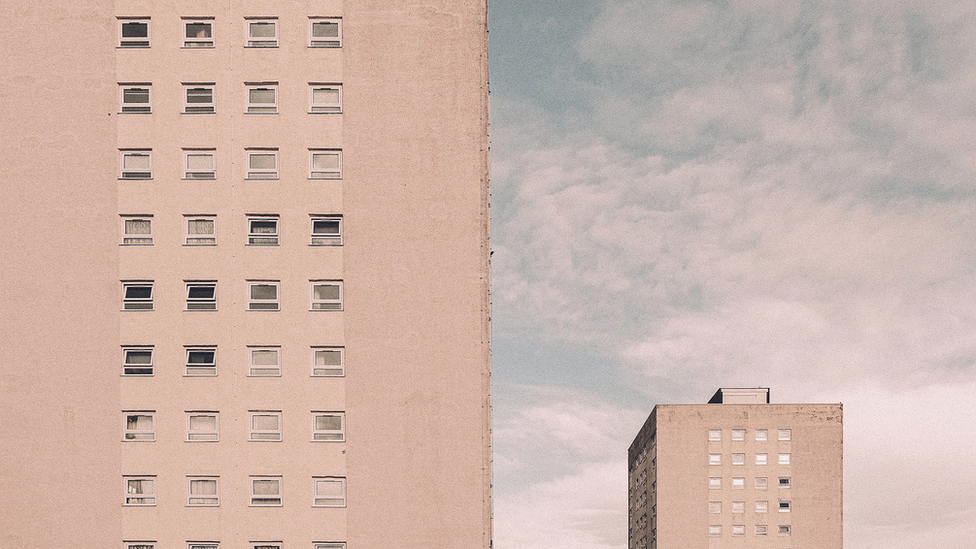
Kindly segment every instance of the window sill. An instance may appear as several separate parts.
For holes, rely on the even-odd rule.
[[[123,309],[119,311],[121,312],[152,312],[155,310],[150,308],[151,309]]]
[[[194,443],[192,444],[201,443],[216,443],[220,441],[218,440],[185,440],[186,443]]]
[[[151,440],[132,440],[122,439],[122,442],[127,443],[153,443],[157,441],[155,439]]]
[[[127,178],[119,177],[118,180],[123,181],[150,181],[154,179],[152,177],[144,178]]]
[[[344,374],[342,375],[330,375],[332,376],[324,375],[310,375],[310,378],[327,378],[325,379],[332,378],[345,378]]]
[[[216,177],[198,178],[189,178],[183,177],[185,178],[181,178],[181,181],[212,181],[216,180]]]
[[[151,378],[155,376],[152,374],[120,374],[120,377],[127,378]]]
[[[344,440],[314,440],[314,439],[309,442],[316,443],[323,443],[327,444],[332,443],[343,443],[347,442],[343,439]]]
[[[257,248],[266,247],[279,247],[279,244],[245,244],[246,247],[259,247]]]
[[[209,115],[216,114],[215,111],[207,112],[187,112],[183,111],[185,112],[181,112],[181,114],[188,115]]]
[[[270,46],[250,45],[246,45],[245,44],[244,49],[277,49],[280,47],[277,45]]]
[[[306,180],[313,181],[339,181],[343,180],[341,175],[337,177],[318,177],[314,178],[310,177]]]
[[[146,115],[153,114],[152,111],[138,112],[128,112],[120,111],[116,114],[123,115]]]
[[[329,112],[316,112],[310,111],[306,114],[315,115],[329,115],[342,114],[341,110],[337,111]]]
[[[183,244],[184,247],[213,247],[217,246],[217,244]]]
[[[308,45],[307,48],[312,49],[341,49],[341,44],[337,45]]]
[[[278,309],[246,309],[247,312],[268,313],[280,312],[280,308]]]
[[[278,181],[279,179],[278,177],[258,178],[256,178],[252,177],[248,178],[246,176],[245,181]]]
[[[119,246],[130,247],[150,247],[154,245],[155,244],[149,244],[127,243],[120,243]]]
[[[276,111],[277,112],[248,112],[246,111],[242,114],[249,115],[275,115],[280,114]]]
[[[152,47],[150,46],[117,46],[116,49],[128,50],[129,49],[149,49]]]
[[[215,49],[215,46],[212,45],[208,46],[188,46],[184,45],[179,49],[188,50],[198,50]]]
[[[322,313],[339,312],[343,312],[343,309],[339,308],[341,309],[309,309],[309,312]]]
[[[341,247],[343,243],[337,243],[335,244],[309,244],[310,247]]]

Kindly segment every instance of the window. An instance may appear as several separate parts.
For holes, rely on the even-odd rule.
[[[791,441],[791,429],[778,429],[778,441]]]
[[[255,377],[275,377],[280,376],[280,371],[279,348],[275,347],[249,347],[249,367],[248,376]]]
[[[343,348],[339,347],[312,347],[312,366],[311,377],[340,377],[344,376]]]
[[[745,457],[745,453],[732,453],[732,465],[744,465]]]
[[[147,83],[120,83],[121,102],[120,113],[126,114],[131,113],[139,113],[146,114],[151,113],[151,105],[150,98],[151,84]]]
[[[216,175],[215,162],[215,149],[183,149],[184,157],[184,179],[205,179],[210,180],[215,179]]]
[[[778,456],[778,465],[790,465],[791,461],[791,455],[788,453],[779,453]]]
[[[763,466],[767,465],[768,458],[768,454],[762,453],[764,454],[756,454],[755,457],[755,465],[759,466]]]
[[[711,514],[721,514],[722,510],[722,501],[710,501],[708,505],[708,512]]]
[[[732,525],[732,537],[738,537],[745,536],[745,525]]]
[[[780,500],[778,503],[778,511],[781,513],[789,513],[791,510],[791,501],[787,500]]]
[[[758,441],[767,441],[767,430],[765,429],[757,429],[755,432],[755,440]]]
[[[311,240],[310,245],[315,246],[337,246],[342,245],[342,216],[311,215]]]
[[[251,487],[250,506],[282,506],[282,477],[262,476],[252,476],[250,479]],[[257,547],[253,543],[251,547]]]
[[[708,483],[709,489],[714,490],[721,489],[722,485],[721,481],[721,477],[710,477]]]
[[[215,355],[216,355],[216,346],[208,347],[186,347],[186,356],[185,375],[190,377],[213,376],[217,375]]]
[[[345,542],[313,542],[313,549],[346,549],[346,545]]]
[[[721,454],[709,454],[709,465],[721,465],[722,460],[721,459]]]
[[[344,430],[345,424],[343,412],[312,412],[313,431],[312,442],[344,442]]]
[[[310,21],[310,47],[341,47],[341,19],[335,18],[312,18]]]
[[[188,549],[219,549],[219,542],[213,542],[189,541],[188,544]]]
[[[258,179],[269,180],[278,179],[278,149],[246,149],[247,159],[247,179]]]
[[[185,31],[184,36],[185,37],[183,47],[188,48],[210,48],[214,47],[213,31],[214,23],[214,18],[188,19],[184,18],[183,21]]]
[[[733,501],[731,504],[731,512],[734,514],[744,514],[744,501]]]
[[[121,161],[121,179],[152,179],[151,162],[151,149],[120,149]]]
[[[153,310],[153,281],[123,281],[123,310]]]
[[[149,29],[150,17],[142,18],[119,18],[120,32],[119,48],[146,48],[150,47],[150,38]]]
[[[281,411],[249,411],[249,420],[250,428],[249,441],[262,442],[282,440],[281,427]]]
[[[342,88],[341,84],[310,83],[310,114],[326,114],[341,113],[341,92]]]
[[[211,114],[215,112],[215,102],[214,97],[215,83],[184,83],[184,114]]]
[[[791,487],[791,478],[789,477],[779,477],[778,480],[778,487],[782,489],[787,489]]]
[[[253,216],[248,216],[248,245],[276,246],[279,244],[278,223],[278,216],[273,215],[259,217]]]
[[[130,376],[153,376],[153,347],[123,347],[123,375]]]
[[[783,536],[790,536],[791,532],[791,526],[789,525],[779,525],[778,528],[778,535]]]
[[[310,172],[309,179],[341,179],[341,150],[310,149]]]
[[[721,430],[717,429],[709,429],[708,432],[708,440],[718,442],[716,441],[721,441]]]
[[[139,441],[150,442],[155,441],[155,428],[154,417],[155,411],[123,411],[124,429],[123,441],[128,442]]]
[[[732,480],[732,488],[735,489],[744,489],[744,477],[733,477]]]
[[[187,411],[187,442],[217,442],[219,439],[219,413],[215,411]]]
[[[123,549],[156,549],[155,541],[123,541]]]
[[[124,505],[129,506],[155,506],[156,502],[155,491],[155,476],[127,476],[122,478],[124,479]]]
[[[282,549],[282,542],[276,542],[263,541],[259,542],[250,542],[250,549]]]
[[[768,501],[755,501],[755,513],[767,513],[768,509]]]
[[[313,477],[313,489],[314,493],[313,502],[313,507],[345,507],[346,503],[346,479],[342,477]]]
[[[216,216],[210,215],[185,215],[185,245],[190,246],[209,246],[216,245],[215,230],[215,220]]]
[[[754,488],[757,490],[767,490],[767,477],[754,477]]]
[[[756,525],[755,528],[755,535],[758,536],[766,536],[767,534],[767,529],[768,531],[767,525]]]
[[[218,482],[219,478],[214,476],[210,477],[188,476],[187,506],[219,506]]]
[[[123,235],[122,242],[123,245],[153,245],[152,224],[152,215],[146,215],[144,216],[122,216],[122,231]]]
[[[311,310],[316,311],[337,311],[342,310],[342,281],[314,281],[311,282]]]
[[[246,47],[253,47],[274,48],[278,47],[277,19],[273,18],[253,18],[245,20],[246,27],[247,43]]]
[[[744,441],[745,437],[745,429],[732,429],[732,441]]]
[[[246,83],[247,91],[247,98],[246,113],[251,114],[277,114],[277,82],[270,82],[268,83]]]
[[[275,311],[279,310],[278,294],[279,281],[249,281],[249,299],[248,310],[255,311]]]
[[[722,529],[721,525],[709,525],[708,529],[710,537],[718,537],[722,535]]]
[[[186,311],[201,310],[216,310],[216,281],[186,281]]]

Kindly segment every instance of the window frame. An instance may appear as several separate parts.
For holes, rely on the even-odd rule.
[[[344,411],[311,411],[312,427],[312,433],[311,442],[345,442],[345,431],[346,423]],[[317,429],[317,421],[319,417],[338,417],[340,422],[340,426],[338,430],[326,429]]]
[[[277,345],[247,345],[248,359],[247,357],[248,370],[247,377],[281,377],[281,347]],[[269,352],[273,350],[277,359],[277,363],[273,368],[268,365],[255,365],[254,360],[255,352]]]
[[[309,148],[309,165],[308,180],[342,180],[342,149],[317,148]],[[314,161],[316,155],[334,155],[337,159],[338,168],[335,170],[316,170],[314,167]]]
[[[722,438],[722,429],[708,429],[708,442],[721,442]]]
[[[764,442],[768,441],[768,429],[755,429],[755,441],[760,442]]]
[[[249,507],[279,507],[283,506],[283,477],[280,475],[251,475],[249,478]],[[256,494],[254,490],[255,481],[266,481],[268,480],[276,480],[278,487],[277,494]],[[266,499],[269,500],[277,500],[277,503],[255,503],[255,499],[260,500]],[[255,543],[262,543],[260,542],[252,542],[251,546],[253,547]],[[275,495],[278,497],[264,497]]]
[[[245,82],[245,114],[274,115],[278,114],[279,101],[278,82]],[[271,104],[252,101],[251,91],[272,91],[274,95],[274,100]]]
[[[246,170],[245,180],[279,180],[279,150],[276,148],[267,148],[253,147],[245,149],[246,157],[245,166]],[[274,168],[252,168],[251,162],[253,157],[258,156],[264,156],[269,155],[273,157],[274,161]]]
[[[217,246],[216,233],[216,220],[217,216],[214,214],[184,214],[184,246]],[[211,236],[207,237],[205,233],[195,234],[190,234],[190,222],[210,221],[212,229]]]
[[[779,453],[778,458],[777,465],[783,466],[787,466],[792,465],[791,460],[791,453]]]
[[[120,245],[127,246],[150,246],[154,245],[153,228],[153,214],[120,214],[121,223],[122,241]],[[149,233],[128,233],[128,227],[127,226],[129,221],[141,221],[148,222],[149,226]]]
[[[778,504],[777,508],[779,513],[790,513],[792,509],[791,500],[778,500]]]
[[[768,465],[768,453],[756,453],[755,456],[755,466],[764,466]]]
[[[187,541],[187,549],[219,549],[219,541],[201,541]]]
[[[785,537],[791,536],[791,525],[778,525],[778,535]]]
[[[183,30],[183,43],[181,49],[211,49],[215,47],[215,17],[208,16],[202,17],[181,17],[181,26]],[[209,25],[210,29],[210,37],[187,37],[188,25]]]
[[[215,114],[216,110],[215,95],[215,90],[216,86],[214,82],[183,82],[183,109],[182,114]],[[210,103],[193,103],[189,102],[190,91],[196,91],[199,90],[209,90],[210,94]]]
[[[122,345],[123,357],[122,365],[123,369],[121,375],[127,377],[152,377],[154,374],[154,347],[151,345]],[[129,352],[148,352],[149,356],[149,363],[146,365],[141,363],[129,362]],[[130,370],[146,370],[148,369],[150,373],[134,373],[128,371]]]
[[[323,507],[342,508],[346,507],[347,497],[347,481],[346,477],[332,476],[312,476],[312,507]],[[323,495],[318,495],[318,488],[319,482],[337,482],[341,488],[341,496],[341,501],[337,501],[340,497]],[[330,503],[323,503],[329,500],[333,501]]]
[[[128,507],[152,507],[156,506],[157,491],[156,488],[156,475],[123,475],[123,506]],[[144,482],[149,481],[152,488],[151,493],[139,494],[141,497],[130,496],[129,485],[129,481],[139,481]],[[151,500],[151,501],[139,503],[131,502],[129,500]]]
[[[731,464],[734,466],[744,466],[745,462],[745,453],[732,453],[732,457]]]
[[[198,443],[219,442],[219,434],[220,430],[219,425],[219,411],[197,410],[188,410],[186,413],[186,435],[185,442],[192,443]],[[192,417],[213,417],[214,421],[214,426],[212,431],[197,429],[192,428]]]
[[[155,417],[156,410],[123,410],[123,433],[122,442],[128,443],[131,442],[156,442],[156,437],[155,429],[156,425]],[[129,429],[128,424],[129,416],[149,417],[151,425],[150,429]]]
[[[186,507],[219,507],[220,499],[220,488],[219,475],[186,475],[187,485],[187,498],[185,504]],[[193,481],[204,481],[208,482],[213,481],[215,490],[214,495],[204,494],[197,494],[195,498],[192,492]],[[194,503],[193,499],[202,500],[210,501],[206,503]]]
[[[134,17],[117,17],[119,35],[118,49],[143,49],[151,47],[151,17],[147,16],[138,16]],[[128,40],[124,35],[124,25],[133,23],[138,24],[145,24],[146,28],[146,37],[128,37]]]
[[[731,514],[745,514],[745,502],[741,500],[731,502],[730,510]]]
[[[754,477],[754,490],[768,490],[768,477]]]
[[[217,280],[184,280],[185,286],[185,305],[184,312],[217,311]],[[192,289],[207,289],[211,289],[212,297],[205,298],[197,297],[191,298],[190,296]]]
[[[152,148],[123,148],[119,149],[120,155],[120,180],[153,180],[152,169]],[[138,169],[126,170],[126,158],[134,158],[142,156],[146,157],[148,164],[148,168],[144,170]]]
[[[185,362],[184,377],[217,377],[217,345],[184,345],[185,353]],[[212,358],[210,362],[200,362],[202,363],[191,362],[190,358],[192,353],[212,353]]]
[[[313,541],[312,544],[312,549],[346,549],[346,542]]]
[[[310,377],[332,378],[333,377],[344,377],[344,347],[340,346],[311,346],[312,354]],[[316,361],[318,352],[338,352],[339,362],[337,366],[328,365],[324,364],[320,366]],[[338,370],[339,374],[334,374],[316,373],[316,370],[323,371],[331,371]]]
[[[155,549],[156,545],[156,540],[123,540],[123,549]]]
[[[122,311],[154,311],[154,280],[122,280]],[[131,298],[127,296],[129,289],[139,287],[149,287],[149,298]]]
[[[279,48],[279,26],[277,17],[267,17],[261,16],[259,17],[244,17],[245,26],[245,30],[244,34],[245,38],[244,48]],[[272,23],[274,26],[274,34],[273,38],[263,37],[253,37],[251,34],[251,25],[254,23]]]
[[[247,246],[280,246],[280,216],[277,214],[246,214],[247,226]],[[255,223],[271,223],[274,222],[274,233],[269,233],[255,232],[253,225]]]
[[[316,82],[309,82],[309,109],[308,114],[342,114],[342,83]],[[332,104],[325,103],[317,104],[315,100],[315,91],[334,90],[337,92],[338,99],[336,103]]]
[[[709,537],[722,537],[722,525],[711,525],[711,523],[708,527],[708,533]]]
[[[248,410],[248,442],[281,442],[283,438],[282,429],[282,411],[266,410]],[[275,417],[277,420],[278,428],[273,430],[263,429],[255,429],[253,420],[257,417]]]
[[[764,524],[762,525],[755,525],[755,537],[766,537],[768,534],[768,526]]]
[[[792,429],[778,429],[778,434],[777,441],[792,441]]]
[[[309,48],[342,48],[342,17],[314,16],[310,16],[309,35]],[[316,41],[315,32],[315,23],[335,23],[337,27],[337,37],[320,38]]]
[[[182,148],[183,158],[183,180],[216,180],[216,148]],[[211,168],[204,170],[191,170],[189,163],[191,156],[209,156],[211,161]]]
[[[119,82],[120,103],[119,114],[152,114],[152,82]],[[146,103],[126,103],[126,91],[145,91],[146,97]]]
[[[731,488],[734,489],[744,489],[745,484],[744,483],[745,477],[732,477]]]
[[[746,433],[746,429],[731,429],[731,440],[734,442],[739,442],[745,440]]]
[[[708,488],[711,490],[718,490],[722,489],[722,477],[709,477],[708,482]]]
[[[332,215],[328,214],[310,214],[310,246],[342,246],[342,231],[343,233],[342,220],[343,216],[339,214]],[[322,223],[330,223],[334,222],[338,225],[338,230],[336,234],[326,233],[316,233],[315,231],[317,222]]]
[[[708,514],[722,514],[722,501],[708,501]]]
[[[710,466],[722,466],[722,454],[718,453],[710,453],[708,457]]]
[[[310,296],[310,303],[309,308],[310,312],[334,312],[343,310],[343,300],[344,296],[342,280],[309,280]],[[339,297],[335,299],[316,299],[315,294],[315,290],[317,286],[333,286],[338,287]]]
[[[768,513],[768,500],[756,500],[754,505],[756,514],[761,514]]]
[[[269,312],[275,312],[280,311],[280,280],[247,280],[248,292],[248,311]],[[268,299],[253,298],[253,288],[258,286],[269,286],[275,288],[275,296],[274,300]],[[274,305],[274,307],[261,307],[261,305]]]
[[[791,479],[790,475],[785,477],[778,477],[777,488],[782,489],[791,489]]]
[[[280,541],[253,541],[249,543],[248,549],[282,549],[284,543]]]

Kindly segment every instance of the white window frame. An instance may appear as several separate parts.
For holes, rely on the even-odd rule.
[[[279,179],[279,152],[277,148],[250,148],[245,149],[246,157],[246,179],[251,180],[275,180]],[[252,168],[251,162],[253,157],[258,156],[266,156],[268,155],[272,156],[274,160],[274,168]]]
[[[778,441],[791,441],[792,429],[778,429]]]
[[[318,312],[327,311],[343,311],[343,284],[342,280],[310,280],[310,311]],[[338,288],[339,296],[337,299],[316,299],[315,294],[315,289],[320,286],[334,286]]]
[[[156,425],[155,418],[155,410],[125,410],[123,413],[123,435],[122,442],[153,442],[156,440],[155,429]],[[130,429],[128,425],[128,420],[130,416],[149,417],[151,424],[149,430],[141,429]]]
[[[247,280],[248,292],[248,311],[280,311],[280,281],[276,280]],[[259,286],[273,286],[275,289],[275,299],[253,298],[253,289]]]
[[[732,481],[731,485],[732,489],[744,489],[744,483],[745,477],[732,477]]]
[[[281,377],[281,350],[280,346],[247,346],[248,360],[248,377]],[[254,359],[256,353],[262,353],[273,352],[277,359],[276,365],[271,365],[255,364]]]
[[[791,504],[791,500],[778,500],[778,512],[783,513],[790,513],[792,508]]]
[[[185,280],[185,312],[210,311],[217,311],[217,280]],[[212,297],[190,297],[192,289],[210,289],[212,292]]]
[[[278,82],[245,82],[245,95],[246,107],[245,114],[278,114],[279,97],[278,88]],[[274,102],[270,103],[252,102],[251,91],[272,91],[274,95]]]
[[[152,311],[154,307],[154,281],[150,280],[123,280],[122,283],[123,296],[122,294],[123,311]],[[129,288],[145,287],[149,287],[149,298],[131,298],[127,296]]]
[[[720,490],[722,487],[722,477],[709,477],[708,482],[708,486],[710,490]]]
[[[722,501],[708,501],[708,514],[722,514]]]
[[[768,535],[768,525],[755,525],[755,536],[760,537],[764,537]]]
[[[218,411],[204,411],[192,410],[186,412],[186,442],[190,442],[194,443],[201,442],[219,442],[219,427],[220,419]],[[211,417],[215,420],[213,430],[193,429],[191,420],[195,417]]]
[[[247,222],[248,236],[246,245],[251,246],[278,246],[280,242],[280,217],[276,214],[246,214]],[[273,223],[275,232],[271,233],[255,232],[253,225],[255,223]]]
[[[152,377],[154,374],[154,350],[153,346],[126,345],[122,346],[123,354],[123,370],[122,375],[128,377]],[[128,361],[130,352],[137,352],[141,353],[148,352],[149,356],[149,364],[136,363]],[[149,373],[131,373],[137,370],[149,370]]]
[[[183,30],[183,49],[215,48],[215,17],[183,17],[181,20],[181,26]],[[210,37],[191,37],[187,36],[188,25],[209,25],[210,29]]]
[[[785,477],[778,477],[777,487],[781,489],[791,489],[791,477],[787,476]]]
[[[219,549],[219,542],[215,541],[187,541],[187,549]]]
[[[156,540],[128,540],[123,542],[123,549],[156,549]]]
[[[311,415],[312,423],[312,442],[345,442],[345,436],[344,434],[346,425],[345,412],[317,411],[312,411]],[[339,418],[340,426],[338,430],[322,429],[317,429],[317,421],[319,417],[335,417]]]
[[[312,487],[313,496],[312,507],[346,507],[346,503],[347,493],[346,494],[347,485],[345,477],[329,476],[313,476],[312,479],[313,486]],[[320,495],[318,491],[320,483],[338,484],[341,490],[341,496],[327,495]]]
[[[342,179],[342,153],[341,149],[328,149],[323,148],[319,149],[309,149],[309,174],[308,179],[313,180],[338,180]],[[314,165],[315,157],[324,155],[335,156],[338,164],[337,169],[329,169],[315,170]]]
[[[309,82],[309,114],[342,114],[342,83],[329,83]],[[335,103],[316,103],[315,98],[315,91],[336,90],[337,100]]]
[[[211,475],[187,475],[187,494],[186,507],[219,507],[220,487],[219,476]],[[199,481],[213,482],[215,491],[214,495],[206,494],[192,494],[192,488],[194,481],[201,482]]]
[[[731,501],[731,514],[745,514],[745,501]]]
[[[334,346],[313,346],[311,360],[311,377],[344,377],[344,347]],[[318,352],[331,353],[337,352],[339,357],[339,364],[335,365],[317,364]],[[331,355],[322,354],[323,357]],[[337,369],[338,373],[331,373],[336,371]]]
[[[310,246],[342,246],[342,215],[314,214],[310,214]],[[339,230],[335,233],[323,233],[325,232],[316,233],[316,223],[336,223]]]
[[[198,215],[184,214],[184,246],[216,246],[216,215],[210,214],[196,214]],[[190,222],[209,221],[213,230],[210,236],[203,234],[190,234]]]
[[[197,345],[195,346],[185,346],[185,366],[184,377],[217,377],[217,345],[205,345],[201,346]],[[191,355],[196,354],[204,354],[209,352],[212,356],[211,362],[190,362]]]
[[[150,507],[156,505],[156,475],[123,475],[123,506]],[[150,481],[151,492],[140,494],[130,495],[129,486],[129,481]],[[142,502],[133,502],[129,500],[149,500]]]
[[[279,26],[277,17],[245,17],[245,48],[278,48]],[[251,25],[255,23],[262,24],[272,23],[274,27],[274,33],[273,37],[253,37],[251,34]]]
[[[133,148],[131,149],[119,149],[120,153],[120,179],[125,180],[152,180],[152,149],[144,148]],[[145,157],[148,163],[148,169],[127,169],[126,164],[127,158]]]
[[[720,442],[722,439],[722,429],[708,429],[708,442]]]
[[[119,114],[151,114],[152,110],[152,84],[148,82],[119,82],[120,96],[120,107]],[[126,103],[126,91],[144,91],[147,99],[146,103]]]
[[[766,466],[768,463],[768,454],[764,453],[755,454],[755,466]]]
[[[153,216],[150,214],[140,215],[132,214],[120,215],[121,220],[122,238],[121,245],[128,246],[151,246],[154,244],[152,227]],[[132,221],[149,222],[149,233],[128,233],[128,223]]]
[[[151,45],[151,18],[147,16],[145,17],[117,17],[119,25],[119,43],[118,48],[149,48]],[[124,37],[124,25],[133,23],[138,24],[145,24],[146,28],[146,37]]]
[[[215,83],[211,82],[201,83],[183,82],[183,109],[182,114],[215,114]],[[206,103],[189,102],[189,91],[209,90],[211,102]]]
[[[309,47],[314,48],[340,48],[342,45],[342,22],[341,18],[335,17],[310,17],[309,36]],[[335,23],[337,26],[337,37],[322,37],[316,38],[314,34],[315,23]]]
[[[317,541],[312,543],[312,549],[346,549],[346,542],[329,542]]]
[[[731,533],[732,537],[745,537],[745,525],[732,525]]]
[[[764,442],[768,440],[768,429],[755,429],[755,441]]]
[[[732,456],[732,462],[731,462],[733,466],[743,466],[745,463],[745,453],[733,453]]]
[[[768,487],[768,477],[754,477],[754,490],[766,490]]]
[[[714,453],[709,455],[709,466],[720,466],[722,463],[722,455]]]
[[[778,453],[778,460],[777,464],[782,466],[783,465],[791,465],[791,453]]]
[[[282,541],[254,541],[250,542],[249,549],[282,549]]]
[[[768,500],[756,500],[755,503],[755,513],[759,514],[768,513]]]
[[[731,441],[745,441],[746,430],[744,429],[731,429]]]
[[[249,490],[250,494],[249,507],[281,507],[283,504],[283,477],[279,475],[273,476],[253,475],[249,477]],[[278,488],[277,494],[256,494],[254,490],[255,481],[268,481],[271,480],[277,480]],[[277,502],[265,503],[255,501],[264,499],[271,500],[277,500]],[[255,543],[259,544],[263,542],[252,542],[251,546],[253,547]],[[268,497],[270,496],[278,496],[276,497]]]
[[[791,535],[791,526],[789,525],[778,525],[778,535],[781,536],[786,537]]]
[[[216,179],[216,148],[183,148],[183,180],[212,180]],[[210,157],[210,169],[199,169],[191,171],[190,162],[191,157]]]
[[[248,442],[282,442],[282,411],[258,410],[250,410],[248,413]],[[253,420],[257,417],[273,417],[277,418],[278,429],[255,429]]]
[[[722,525],[708,525],[708,532],[710,537],[721,537],[722,533]]]

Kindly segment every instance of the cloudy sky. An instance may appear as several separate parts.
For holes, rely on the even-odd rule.
[[[489,0],[492,104],[495,546],[500,549],[624,549],[627,542],[626,449],[655,403],[704,403],[718,386],[770,386],[775,402],[844,402],[845,412],[845,542],[847,549],[971,549],[976,535],[976,192],[976,4],[971,0],[640,0]]]

